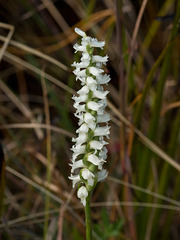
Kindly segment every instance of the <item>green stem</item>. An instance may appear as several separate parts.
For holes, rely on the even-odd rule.
[[[92,229],[91,214],[90,202],[91,198],[91,193],[89,193],[88,197],[86,199],[85,213],[86,225],[86,240],[92,240]]]

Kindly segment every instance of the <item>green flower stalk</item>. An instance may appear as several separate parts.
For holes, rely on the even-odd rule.
[[[71,139],[75,143],[72,149],[73,153],[70,166],[72,166],[70,179],[73,181],[73,188],[78,182],[78,189],[77,194],[85,208],[86,218],[86,226],[87,240],[91,239],[92,234],[90,216],[90,201],[92,193],[97,183],[98,182],[104,180],[107,176],[107,171],[103,169],[103,165],[106,161],[107,155],[107,148],[104,146],[108,144],[104,139],[104,137],[109,138],[109,129],[108,122],[110,118],[109,114],[105,112],[105,108],[107,105],[107,96],[108,92],[103,89],[103,84],[107,84],[110,80],[109,75],[103,73],[102,65],[105,65],[108,59],[108,56],[101,56],[93,54],[95,48],[101,48],[105,45],[105,41],[99,41],[86,35],[86,33],[75,27],[75,32],[82,37],[80,46],[77,42],[74,46],[75,52],[79,51],[82,52],[81,62],[77,63],[75,62],[71,65],[75,68],[74,73],[76,76],[76,80],[80,80],[82,88],[77,92],[78,96],[73,96],[74,106],[76,109],[75,115],[79,120],[79,127],[76,132],[79,137]]]

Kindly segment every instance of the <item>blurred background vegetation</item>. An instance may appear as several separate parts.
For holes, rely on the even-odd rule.
[[[180,1],[168,0],[125,0],[16,0],[0,1],[0,49],[0,134],[3,151],[0,151],[0,210],[1,214],[0,229],[0,239],[47,240],[80,240],[85,239],[84,211],[68,178],[70,173],[71,141],[77,127],[77,119],[72,115],[75,111],[71,97],[80,86],[73,75],[71,65],[73,61],[79,59],[78,54],[74,55],[73,44],[79,40],[73,30],[78,27],[87,32],[87,34],[106,41],[106,46],[101,55],[109,54],[109,62],[105,69],[112,79],[108,87],[109,93],[108,111],[111,115],[111,135],[108,147],[109,152],[106,167],[110,173],[107,180],[97,186],[92,199],[93,239],[108,240],[120,239],[125,240],[179,240],[180,232],[180,117],[180,33],[179,23],[180,15]]]

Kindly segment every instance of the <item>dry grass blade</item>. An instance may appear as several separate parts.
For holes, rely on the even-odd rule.
[[[131,184],[122,180],[111,177],[108,177],[108,181],[109,180],[115,183],[121,184],[128,187],[133,189],[144,193],[152,196],[156,198],[158,198],[168,202],[175,205],[180,207],[180,202],[179,202],[175,200],[162,195],[155,192],[153,192],[147,189],[145,189],[141,187],[137,186],[133,184]]]
[[[180,171],[180,164],[179,164],[176,162],[161,149],[149,139],[140,131],[132,125],[130,121],[128,121],[114,105],[109,101],[108,100],[108,105],[109,107],[118,118],[135,132],[139,137],[142,143],[148,147],[151,150],[155,153],[161,158],[168,163],[174,168],[179,171]]]
[[[114,15],[114,14],[113,10],[109,9],[101,11],[100,11],[91,15],[88,21],[89,22],[84,22],[86,21],[82,20],[77,24],[72,28],[78,27],[82,29],[83,31],[87,31],[100,21],[109,16]],[[69,28],[64,34],[64,35],[68,36],[63,40],[57,43],[52,45],[45,48],[46,52],[50,53],[58,50],[66,46],[70,43],[71,43],[77,38],[77,34],[74,33],[73,30]]]
[[[51,153],[52,149],[52,145],[51,130],[50,129],[46,129],[46,149],[47,161],[46,180],[49,185],[51,182],[52,172],[51,168],[52,164],[52,155]],[[46,125],[50,125],[50,113],[49,108],[48,95],[46,83],[44,77],[45,71],[42,71],[41,76],[41,81],[43,96],[44,105],[45,119]],[[49,216],[48,212],[50,208],[50,198],[47,194],[45,197],[45,211],[48,213],[45,215],[44,222],[44,238],[46,238],[48,231],[48,224]]]
[[[57,9],[52,1],[48,0],[40,0],[44,3],[43,4],[47,9],[56,22],[64,32],[68,29],[69,29],[69,27],[67,23],[60,13]]]
[[[61,206],[59,210],[59,214],[58,229],[58,233],[57,240],[62,240],[63,238],[62,239],[63,234],[62,236],[63,230],[63,219],[64,213],[66,210],[68,206],[75,191],[75,189],[72,189],[69,195],[69,196],[64,204],[62,205]]]
[[[163,115],[168,111],[174,108],[176,108],[180,107],[180,101],[175,102],[171,103],[166,106],[165,105],[161,112],[161,115]]]
[[[7,166],[6,167],[6,171],[7,171],[15,176],[19,178],[28,184],[32,186],[36,189],[45,194],[48,194],[51,199],[52,199],[61,205],[62,203],[63,205],[64,201],[54,194],[50,192],[50,191],[46,189],[42,186],[39,185],[33,181],[22,174],[11,168]],[[71,207],[67,206],[66,206],[68,210],[69,211],[70,211],[77,220],[84,226],[85,226],[85,224],[81,217],[76,213],[74,211]],[[6,226],[9,224],[7,223],[5,224],[0,225],[2,227]]]
[[[32,113],[28,107],[13,93],[4,83],[0,78],[0,87],[6,94],[9,98],[22,113],[24,116],[32,122],[36,122],[36,120],[34,118]],[[41,139],[42,139],[43,135],[40,129],[36,129],[35,131],[37,135],[38,138]]]
[[[4,227],[8,226],[8,227],[16,225],[23,222],[31,220],[31,219],[35,219],[41,217],[45,217],[43,216],[47,213],[44,211],[42,212],[40,212],[28,215],[29,216],[25,216],[18,218],[8,221],[8,223],[6,224],[0,224],[0,228],[4,228]],[[54,214],[59,212],[59,208],[57,209],[49,210],[48,213],[50,214]]]
[[[21,59],[10,53],[6,52],[4,54],[6,60],[8,60],[8,61],[13,63],[14,65],[14,63],[18,66],[16,67],[21,67],[21,68],[23,67],[39,75],[41,75],[43,71],[38,68]],[[45,78],[51,82],[55,84],[66,91],[72,94],[73,94],[76,92],[73,90],[69,87],[68,86],[61,82],[57,79],[51,76],[50,74],[44,73]]]
[[[178,211],[178,212],[180,211],[180,207],[168,205],[160,204],[149,203],[143,202],[139,203],[141,202],[100,202],[98,203],[93,203],[92,202],[91,207],[98,207],[107,206],[105,207],[112,206],[130,206],[139,207],[152,208],[156,208],[168,210]]]
[[[15,124],[5,124],[0,126],[0,129],[8,129],[19,128],[34,129],[32,128],[37,129],[48,129],[55,132],[62,134],[70,138],[75,137],[75,135],[66,130],[59,128],[55,126],[45,124],[37,123],[19,123]]]
[[[54,194],[50,192],[50,191],[46,189],[42,186],[39,185],[27,177],[15,170],[8,166],[6,166],[6,171],[7,171],[15,176],[19,178],[23,181],[32,186],[36,189],[48,195],[54,200],[58,203],[61,204],[63,203],[63,200],[62,200]]]
[[[148,1],[149,0],[143,0],[138,16],[136,22],[133,33],[131,42],[130,47],[131,45],[130,59],[130,63],[131,61],[134,50],[135,44],[139,29],[143,14]]]
[[[48,61],[49,62],[54,64],[59,67],[65,71],[69,72],[69,68],[65,65],[62,63],[51,57],[46,54],[43,53],[38,50],[32,48],[26,45],[13,40],[9,40],[9,44],[28,53],[33,54],[36,56],[37,56],[43,59]],[[1,36],[0,35],[0,40],[3,41],[7,40],[6,39],[5,37]]]
[[[4,41],[4,43],[0,51],[0,61],[1,61],[5,51],[7,47],[14,32],[14,27],[15,26],[4,23],[0,22],[0,27],[7,29],[9,29],[9,32],[7,36]]]
[[[22,113],[27,119],[32,119],[33,116],[32,113],[28,107],[24,105],[20,99],[8,88],[4,82],[0,79],[0,87],[1,89],[9,98],[16,106]]]

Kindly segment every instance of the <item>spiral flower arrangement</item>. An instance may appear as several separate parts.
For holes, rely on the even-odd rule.
[[[110,80],[110,76],[102,73],[105,73],[101,66],[106,64],[108,57],[106,56],[103,57],[98,55],[93,54],[96,48],[104,49],[105,41],[99,41],[95,38],[90,37],[84,32],[78,28],[75,28],[75,32],[82,37],[80,46],[77,42],[74,46],[75,52],[80,51],[82,55],[80,63],[75,62],[71,65],[76,68],[73,72],[76,76],[76,80],[80,80],[82,88],[77,92],[78,96],[73,96],[74,106],[76,110],[75,115],[79,120],[78,124],[79,126],[76,132],[79,136],[77,138],[73,138],[74,145],[72,148],[73,153],[70,166],[72,166],[70,179],[73,181],[73,188],[79,182],[77,194],[85,208],[88,195],[90,197],[97,183],[98,182],[104,180],[107,176],[107,171],[103,169],[103,165],[106,161],[107,155],[107,148],[104,146],[108,143],[104,139],[104,137],[109,138],[109,129],[108,122],[110,118],[109,114],[105,112],[105,108],[107,105],[107,96],[108,92],[103,89],[103,84],[107,84]]]

